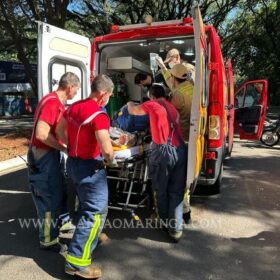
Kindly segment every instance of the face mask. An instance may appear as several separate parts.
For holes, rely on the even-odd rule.
[[[101,98],[102,103],[101,107],[102,105],[102,107],[107,105],[109,101],[109,98],[105,99],[106,100],[102,99]]]
[[[108,97],[109,98],[101,97],[97,102],[100,107],[103,107],[107,105],[109,101],[110,98]]]
[[[175,64],[176,65],[177,64],[173,62],[169,62],[168,65],[171,70]]]

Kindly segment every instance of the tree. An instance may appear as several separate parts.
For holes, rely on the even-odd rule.
[[[36,61],[37,53],[37,26],[36,21],[42,21],[61,28],[66,28],[71,31],[79,31],[80,34],[92,37],[108,33],[110,24],[115,23],[119,24],[138,23],[142,21],[145,15],[152,15],[155,21],[183,18],[190,15],[194,0],[177,0],[173,1],[163,0],[154,1],[148,0],[119,0],[115,1],[103,0],[88,0],[84,1],[78,0],[10,0],[10,1],[0,1],[0,22],[2,37],[5,38],[0,48],[1,57],[12,59],[16,58],[23,63],[29,81],[34,92],[37,93],[37,82],[31,70],[31,62]],[[221,1],[207,0],[201,1],[203,14],[207,16],[207,20],[218,26],[224,19],[229,11],[239,0],[225,0]]]
[[[0,57],[19,60],[23,63],[33,91],[37,93],[37,82],[31,70],[31,63],[37,60],[37,27],[36,20],[45,22],[91,38],[108,33],[111,24],[131,24],[143,22],[144,15],[151,15],[155,21],[160,21],[183,18],[191,15],[191,8],[195,1],[191,0],[113,0],[21,0],[0,1],[0,35],[3,39],[0,48]],[[280,0],[263,0],[259,1],[253,0],[248,1],[242,0],[201,0],[199,1],[205,24],[212,24],[217,29],[221,39],[224,57],[232,57],[237,82],[247,79],[263,78],[268,77],[270,89],[274,94],[273,101],[277,100],[277,96],[280,96],[279,83],[280,70],[279,23]]]
[[[233,65],[235,70],[237,83],[240,83],[245,80],[264,78],[268,80],[269,84],[270,100],[272,104],[280,105],[280,33],[279,29],[280,19],[280,0],[274,0],[272,1],[248,1],[244,2],[241,10],[236,14],[236,18],[233,19],[231,25],[228,29],[228,36],[224,38],[224,50],[228,56],[233,57]]]
[[[145,15],[151,15],[154,21],[160,21],[178,19],[191,16],[191,9],[196,1],[192,0],[176,0],[172,1],[166,0],[137,0],[118,0],[114,1],[100,0],[87,0],[80,4],[79,9],[69,13],[69,17],[73,20],[78,22],[87,29],[88,28],[95,31],[94,34],[99,35],[109,32],[108,31],[110,24],[117,24],[121,25],[126,24],[134,24],[143,22]],[[234,9],[241,0],[204,0],[200,2],[202,14],[207,24],[211,24],[218,28],[219,28],[232,9]]]
[[[5,38],[4,45],[1,46],[2,52],[7,53],[7,46],[9,52],[16,53],[17,59],[23,63],[28,79],[34,92],[37,93],[37,82],[31,70],[31,61],[35,61],[36,55],[37,29],[36,20],[45,21],[57,26],[63,28],[65,24],[67,12],[67,7],[69,3],[69,0],[58,0],[54,1],[48,0],[12,0],[8,1],[0,1],[0,25],[2,28],[2,36]]]

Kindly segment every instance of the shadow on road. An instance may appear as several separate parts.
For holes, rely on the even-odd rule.
[[[27,186],[27,178],[26,169],[6,175],[1,177],[0,196],[1,211],[0,214],[0,230],[1,234],[0,247],[0,255],[5,255],[10,257],[4,259],[4,262],[1,262],[1,271],[6,266],[14,267],[12,263],[16,261],[17,257],[32,258],[37,265],[48,273],[53,277],[59,279],[68,279],[64,274],[64,261],[62,256],[51,252],[43,252],[39,249],[38,234],[36,229],[31,221],[36,219],[36,212],[31,195]],[[22,226],[23,221],[30,222],[29,226]],[[19,181],[14,181],[15,176],[22,179]],[[20,279],[24,278],[23,274]]]
[[[276,240],[280,240],[280,232],[276,232],[264,231],[256,235],[251,237],[245,238],[232,238],[231,240],[238,243],[242,245],[248,246],[262,247],[260,248],[271,246],[275,246],[275,242]]]
[[[165,233],[157,229],[133,228],[120,229],[107,227],[106,231],[110,238],[108,242],[99,246],[94,255],[104,269],[104,279],[142,279],[233,279],[278,279],[280,271],[278,266],[280,237],[279,222],[275,220],[274,210],[280,211],[279,199],[280,195],[278,172],[271,172],[271,163],[278,169],[280,165],[280,158],[272,155],[255,158],[248,162],[248,158],[244,156],[234,156],[225,166],[225,176],[221,193],[213,196],[201,196],[192,198],[194,211],[193,224],[187,227],[184,233],[184,237],[179,244],[170,243]],[[74,279],[64,274],[64,261],[62,257],[53,253],[39,251],[38,242],[37,230],[33,227],[21,228],[19,220],[36,218],[35,209],[27,185],[26,169],[2,177],[0,181],[0,228],[1,232],[0,247],[0,253],[4,259],[0,266],[1,270],[12,263],[18,261],[18,257],[33,259],[37,266],[51,277],[57,279]],[[251,236],[239,237],[233,232],[227,234],[231,237],[225,237],[220,234],[228,224],[218,223],[216,228],[210,230],[210,222],[203,227],[200,220],[202,216],[199,211],[207,211],[212,213],[211,219],[215,220],[217,215],[222,213],[231,217],[239,216],[258,220],[270,227],[270,231],[263,231]],[[109,216],[109,220],[130,218],[126,214],[112,211]],[[138,213],[143,221],[149,215],[149,211],[142,211]],[[266,183],[269,177],[272,183]],[[266,195],[269,191],[270,196]]]

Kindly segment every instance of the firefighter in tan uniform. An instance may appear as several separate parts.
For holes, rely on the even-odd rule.
[[[194,66],[188,63],[181,64],[181,63],[174,64],[171,69],[167,69],[165,63],[169,61],[168,56],[164,63],[161,58],[157,55],[157,62],[161,69],[161,71],[167,84],[171,91],[171,96],[170,101],[175,107],[178,111],[180,115],[180,123],[185,143],[187,144],[189,140],[190,116],[194,85],[195,70]],[[190,223],[191,219],[190,202],[190,197],[189,188],[185,188],[184,201],[183,217],[186,224]],[[178,63],[181,61],[177,59]]]

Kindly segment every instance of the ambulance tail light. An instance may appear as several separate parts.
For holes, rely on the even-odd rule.
[[[204,157],[206,158],[204,159],[211,160],[216,160],[216,152],[209,152],[205,153]]]
[[[212,175],[214,170],[212,168],[208,168],[207,171],[207,173]]]
[[[220,139],[220,117],[217,115],[210,115],[209,118],[209,139],[212,140],[216,140]]]

